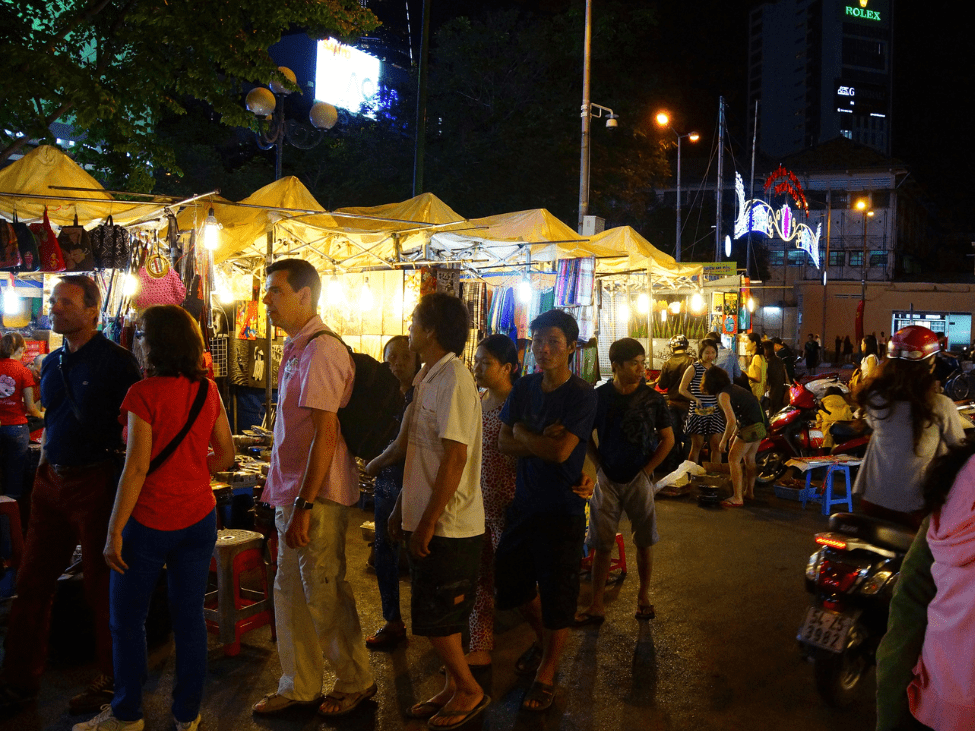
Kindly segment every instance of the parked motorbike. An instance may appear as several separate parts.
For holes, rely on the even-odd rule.
[[[770,432],[761,443],[756,455],[757,473],[756,481],[760,484],[768,484],[779,478],[787,470],[786,463],[789,459],[800,457],[821,456],[825,454],[848,454],[861,457],[865,452],[869,437],[869,428],[861,422],[841,422],[833,425],[830,430],[835,446],[831,448],[825,447],[826,435],[815,423],[821,399],[828,388],[837,387],[848,394],[848,388],[834,375],[816,378],[805,383],[796,383],[789,390],[790,405],[769,417]]]
[[[856,689],[875,660],[876,649],[886,630],[891,597],[898,578],[902,561],[915,536],[907,528],[859,514],[837,513],[830,517],[828,532],[816,534],[815,541],[822,547],[810,556],[805,573],[806,588],[814,597],[796,638],[804,654],[813,661],[817,689],[827,704],[842,707],[852,703]]]

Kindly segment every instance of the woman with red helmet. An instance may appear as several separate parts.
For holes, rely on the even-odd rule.
[[[924,516],[922,486],[925,471],[934,458],[964,440],[963,424],[952,401],[938,392],[938,385],[933,373],[934,356],[939,348],[936,334],[929,329],[918,326],[910,326],[895,332],[888,343],[888,360],[855,397],[873,431],[853,489],[861,496],[861,509],[864,513],[917,528]]]

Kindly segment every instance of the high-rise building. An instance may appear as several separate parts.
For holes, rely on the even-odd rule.
[[[774,158],[786,156],[842,136],[890,156],[893,21],[891,0],[780,0],[756,7],[750,15],[748,76],[749,130],[758,100],[758,137],[761,150]]]

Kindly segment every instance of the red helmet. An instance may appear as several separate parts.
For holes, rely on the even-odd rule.
[[[887,354],[889,358],[913,361],[919,361],[934,356],[940,349],[937,335],[932,330],[919,326],[909,326],[899,330],[892,335],[887,345]]]

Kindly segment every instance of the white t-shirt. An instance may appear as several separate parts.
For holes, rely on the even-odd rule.
[[[449,353],[429,369],[422,379],[417,376],[409,426],[409,439],[405,466],[402,507],[403,530],[415,530],[429,502],[444,453],[442,438],[467,444],[467,459],[457,490],[448,502],[437,523],[434,534],[445,538],[466,538],[484,534],[484,509],[480,484],[481,464],[482,423],[480,402],[472,374],[453,353]]]

